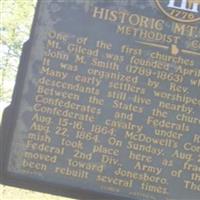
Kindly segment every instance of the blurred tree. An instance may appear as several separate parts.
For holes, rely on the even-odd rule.
[[[18,65],[21,52],[22,45],[28,38],[30,31],[34,10],[36,4],[36,0],[0,0],[0,48],[1,46],[0,53],[0,102],[9,102],[11,96]]]

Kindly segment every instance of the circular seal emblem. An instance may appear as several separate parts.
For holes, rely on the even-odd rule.
[[[156,3],[160,10],[167,16],[173,20],[180,22],[185,22],[183,23],[191,22],[195,22],[200,21],[200,0],[155,0]]]

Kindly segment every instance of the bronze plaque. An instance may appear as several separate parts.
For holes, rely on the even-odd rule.
[[[200,196],[200,63],[200,1],[194,0],[63,0],[39,1],[37,8],[30,38],[24,47],[11,106],[5,111],[3,123],[1,145],[1,181],[5,184],[83,199],[158,200],[199,200]]]

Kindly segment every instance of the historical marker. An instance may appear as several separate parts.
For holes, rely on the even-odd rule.
[[[1,180],[4,184],[13,185],[56,194],[70,196],[81,199],[160,200],[184,199],[198,200],[200,196],[200,47],[200,0],[194,0],[93,0],[47,0],[38,3],[30,40],[25,44],[11,106],[5,111],[1,144]]]

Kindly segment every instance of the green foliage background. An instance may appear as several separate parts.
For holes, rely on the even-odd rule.
[[[0,0],[0,48],[1,46],[0,53],[0,102],[9,102],[11,97],[15,79],[22,47],[24,42],[28,39],[32,22],[36,0]]]

